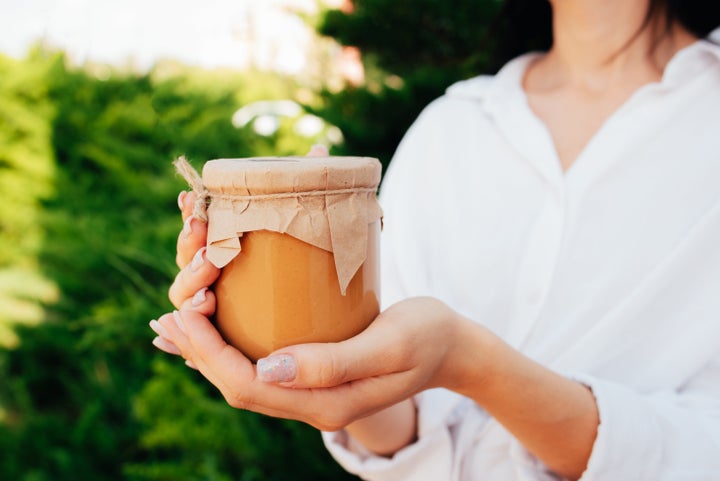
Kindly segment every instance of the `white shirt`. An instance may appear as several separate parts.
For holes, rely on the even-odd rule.
[[[530,109],[520,83],[533,53],[512,61],[494,77],[484,76],[455,84],[421,114],[399,147],[382,185],[381,200],[385,213],[382,250],[384,306],[417,294],[437,297],[462,314],[485,325],[522,352],[546,366],[592,387],[600,412],[600,427],[583,481],[718,481],[720,472],[720,47],[700,40],[677,54],[667,66],[661,81],[642,87],[604,123],[569,170],[563,173],[548,130]],[[447,390],[431,390],[418,395],[419,440],[389,459],[370,455],[343,432],[322,434],[330,451],[347,470],[373,481],[533,481],[558,479],[476,404]]]

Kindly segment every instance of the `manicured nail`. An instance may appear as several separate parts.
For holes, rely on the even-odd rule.
[[[187,194],[187,192],[185,191],[181,191],[178,196],[177,203],[178,201],[178,206],[181,211],[184,209],[184,200]]]
[[[164,338],[167,339],[170,337],[166,329],[156,320],[151,320],[149,324],[150,327],[155,333]]]
[[[184,323],[180,314],[179,311],[176,310],[172,312],[174,319],[179,329],[185,334],[187,333],[186,330]]]
[[[257,376],[260,381],[267,382],[286,382],[294,380],[297,375],[297,367],[294,358],[290,355],[284,354],[280,354],[257,360]]]
[[[311,147],[309,154],[311,156],[325,156],[329,155],[329,151],[327,147],[324,145],[320,144],[316,144]]]
[[[185,220],[181,234],[182,238],[187,238],[192,232],[192,221],[194,218],[193,214]]]
[[[159,349],[167,353],[175,355],[180,355],[181,353],[179,349],[171,342],[163,338],[158,336],[153,339],[152,344]]]
[[[196,307],[200,305],[206,301],[206,295],[207,287],[205,287],[197,291],[197,292],[193,297],[191,302],[192,306]]]
[[[190,360],[186,360],[185,363],[187,366],[193,369],[198,370],[197,366],[191,361]]]
[[[204,258],[203,256],[207,247],[202,247],[197,251],[192,260],[190,266],[191,272],[195,272],[202,266],[204,262]]]

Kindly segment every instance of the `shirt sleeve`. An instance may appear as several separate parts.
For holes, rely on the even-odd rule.
[[[461,452],[457,447],[470,445],[467,438],[472,436],[490,418],[469,400],[444,389],[433,389],[417,395],[414,400],[418,408],[418,438],[416,442],[400,450],[391,457],[376,456],[367,450],[344,431],[322,433],[323,439],[330,453],[343,468],[349,472],[369,481],[451,481],[457,479]]]
[[[570,374],[571,378],[591,388],[598,407],[600,422],[588,465],[579,481],[613,481],[622,480],[645,481],[712,481],[718,479],[720,471],[720,379],[720,354],[712,362],[680,390],[648,393],[640,393],[620,384],[585,374]],[[514,452],[525,458],[527,465],[541,463],[515,440]],[[528,473],[522,480],[533,481],[537,478]]]
[[[624,479],[643,481],[707,481],[718,479],[720,468],[720,354],[711,363],[681,389],[675,392],[664,392],[641,394],[621,385],[588,376],[576,376],[577,380],[587,385],[592,389],[598,404],[600,423],[597,436],[589,462],[581,481],[600,481]]]

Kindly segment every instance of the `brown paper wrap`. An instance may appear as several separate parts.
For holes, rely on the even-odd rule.
[[[377,159],[364,157],[265,157],[242,159],[221,159],[208,161],[203,168],[201,180],[182,157],[176,163],[178,169],[198,193],[195,215],[204,219],[203,209],[207,205],[208,237],[206,258],[221,269],[238,255],[242,248],[240,238],[244,232],[267,230],[288,234],[309,244],[333,253],[340,288],[343,296],[351,279],[365,260],[369,225],[382,217],[382,211],[377,201],[376,194],[382,167]]]

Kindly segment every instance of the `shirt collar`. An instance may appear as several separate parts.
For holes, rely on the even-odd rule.
[[[534,52],[519,56],[509,62],[495,75],[483,75],[458,82],[450,86],[445,93],[452,97],[485,101],[487,106],[496,104],[508,95],[517,95],[517,89],[522,89],[522,79],[529,63],[542,54]]]
[[[672,87],[694,78],[702,71],[714,64],[720,64],[720,46],[712,41],[715,32],[720,36],[720,28],[706,39],[701,39],[686,47],[677,52],[667,64],[660,82],[661,86],[666,87]]]
[[[534,115],[528,104],[522,84],[525,72],[531,62],[543,54],[534,52],[518,57],[508,63],[494,76],[481,76],[457,83],[450,87],[447,92],[448,97],[467,99],[478,102],[483,112],[490,117],[497,128],[508,140],[518,153],[524,157],[554,189],[562,190],[566,177],[561,168],[552,139],[544,124]],[[720,66],[720,46],[708,40],[698,40],[691,45],[677,52],[668,64],[660,81],[643,87],[644,93],[658,91],[676,89],[696,78],[700,72],[713,66]],[[574,165],[571,170],[577,172],[580,165]],[[582,155],[587,155],[587,145]],[[606,168],[610,163],[602,163]]]
[[[517,95],[518,89],[522,89],[522,82],[524,74],[528,66],[533,60],[543,54],[539,52],[532,52],[520,56],[510,61],[495,76],[483,75],[455,83],[448,88],[446,92],[449,96],[484,101],[486,109],[492,113],[502,108],[503,100],[507,99],[508,95]],[[716,28],[706,39],[702,39],[677,52],[666,66],[661,83],[668,86],[675,85],[683,80],[695,77],[699,71],[707,68],[709,64],[720,61],[720,28]]]
[[[538,52],[532,52],[518,57],[510,61],[495,76],[481,76],[455,84],[448,91],[448,97],[461,98],[478,102],[483,113],[491,118],[494,125],[520,155],[524,158],[554,187],[559,187],[562,181],[562,173],[552,140],[546,128],[532,112],[528,104],[522,83],[528,65],[543,54]]]

